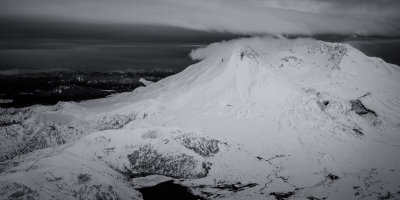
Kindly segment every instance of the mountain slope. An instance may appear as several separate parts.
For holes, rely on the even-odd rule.
[[[1,170],[0,197],[31,197],[39,199],[67,198],[142,198],[136,189],[163,180],[173,178],[190,187],[195,194],[212,199],[263,199],[268,198],[353,199],[400,198],[400,145],[400,67],[383,62],[380,58],[370,58],[348,45],[304,39],[291,40],[266,38],[249,38],[216,43],[192,52],[192,58],[202,60],[180,73],[138,89],[131,93],[124,93],[107,98],[79,103],[61,103],[55,106],[46,107],[36,106],[19,110],[4,110],[1,119],[1,157],[3,161]],[[156,178],[151,175],[166,176]]]

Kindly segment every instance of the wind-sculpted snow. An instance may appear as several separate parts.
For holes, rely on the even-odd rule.
[[[57,154],[43,151],[40,159],[34,162],[28,157],[13,160],[16,166],[9,168],[2,173],[0,184],[2,190],[0,198],[21,198],[42,199],[61,198],[102,199],[115,199],[128,197],[138,199],[137,193],[128,182],[132,178],[155,174],[163,175],[176,178],[184,178],[195,179],[206,177],[213,165],[213,160],[207,160],[207,156],[199,155],[197,150],[210,146],[208,142],[219,143],[219,141],[199,134],[192,131],[161,128],[157,129],[144,129],[132,131],[127,130],[95,132],[83,138],[73,145],[64,148]],[[128,193],[121,191],[121,187],[130,190]],[[43,187],[47,188],[45,193],[41,193]],[[116,180],[118,185],[110,184]],[[175,138],[185,138],[184,141]],[[189,149],[187,143],[191,144]],[[230,150],[225,147],[225,151]]]
[[[140,102],[124,108],[111,111],[107,113],[103,113],[94,117],[94,118],[98,118],[95,129],[97,130],[101,130],[118,129],[122,128],[130,122],[137,120],[143,120],[147,118],[154,118],[159,112],[157,103],[150,101],[146,101],[144,102]]]
[[[200,61],[177,74],[133,91],[102,99],[78,103],[61,103],[56,106],[1,110],[0,122],[2,171],[0,180],[1,198],[12,198],[25,195],[34,199],[75,198],[80,195],[87,199],[100,198],[141,199],[136,188],[157,184],[157,180],[175,179],[192,190],[196,195],[211,199],[393,199],[400,198],[400,101],[400,68],[377,58],[368,57],[349,45],[302,39],[293,40],[264,38],[249,38],[217,43],[192,51],[191,57]],[[164,176],[156,180],[153,176]]]
[[[194,135],[185,142],[192,143],[191,140],[198,141],[204,141],[195,144],[190,148],[180,141],[175,141],[175,136],[180,137],[186,137],[187,131],[183,130],[171,130],[163,128],[157,129],[145,129],[134,131],[122,131],[118,133],[106,132],[97,134],[89,143],[95,142],[97,147],[104,152],[101,154],[95,152],[97,157],[108,163],[111,167],[120,171],[124,174],[128,174],[131,178],[145,176],[154,174],[163,175],[176,178],[201,178],[207,176],[208,171],[211,167],[211,163],[207,162],[206,157],[192,149],[200,149],[208,145],[206,139],[202,136],[193,132],[188,132]],[[118,163],[124,160],[126,163],[121,166],[117,166],[113,163]],[[125,159],[113,160],[116,157]],[[120,136],[125,135],[125,139]]]
[[[311,90],[307,90],[308,94],[288,102],[284,107],[288,108],[287,112],[282,112],[280,121],[285,124],[284,125],[293,127],[295,130],[305,132],[309,131],[313,129],[318,130],[325,129],[326,134],[340,135],[342,133],[349,135],[355,134],[356,135],[363,135],[361,125],[359,125],[357,119],[354,118],[354,113],[352,113],[352,106],[351,102],[331,96],[327,93],[322,93]]]
[[[17,109],[2,109],[3,114],[2,114],[0,134],[1,136],[1,149],[0,160],[3,161],[19,155],[48,147],[57,146],[61,145],[73,140],[82,135],[89,129],[89,126],[83,122],[78,121],[80,117],[76,117],[73,113],[66,112],[59,108],[60,104],[57,105],[50,107],[36,107]]]
[[[88,133],[98,130],[119,129],[123,127],[131,121],[154,117],[157,113],[151,109],[151,105],[145,103],[127,110],[127,109],[110,112],[106,114],[93,114],[75,104],[67,103],[60,103],[54,106],[35,106],[28,108],[16,109],[12,108],[8,109],[3,109],[0,121],[0,133],[1,137],[0,142],[0,146],[2,150],[0,154],[0,162],[22,154],[49,147],[55,147],[78,139]]]

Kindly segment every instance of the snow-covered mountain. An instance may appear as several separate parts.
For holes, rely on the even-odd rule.
[[[0,180],[0,198],[65,199],[142,199],[137,189],[171,179],[191,188],[194,194],[211,199],[373,199],[381,198],[395,199],[400,197],[400,68],[377,58],[368,57],[350,45],[302,39],[247,38],[212,44],[192,52],[192,58],[202,60],[180,73],[138,89],[131,93],[123,93],[107,98],[77,103],[62,102],[54,106],[36,106],[20,109],[3,109],[0,120],[0,157],[2,162]]]

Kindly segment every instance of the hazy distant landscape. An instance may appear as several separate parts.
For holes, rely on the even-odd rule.
[[[133,90],[138,87],[145,85],[138,80],[142,78],[149,81],[156,81],[176,73],[171,70],[158,71],[150,70],[149,71],[129,72],[96,72],[62,71],[27,73],[19,73],[4,75],[0,75],[0,103],[0,107],[21,107],[30,106],[35,104],[50,105],[55,104],[60,101],[74,101],[78,102],[84,100],[100,98],[117,93],[134,91]]]

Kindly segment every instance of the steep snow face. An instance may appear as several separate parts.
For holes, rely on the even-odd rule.
[[[399,198],[400,194],[400,110],[400,68],[377,58],[368,57],[350,45],[303,39],[292,40],[265,38],[247,38],[212,44],[192,52],[191,56],[202,61],[189,67],[180,73],[138,89],[131,93],[125,93],[106,98],[78,103],[62,103],[51,107],[36,106],[29,108],[1,111],[1,165],[0,196],[5,198],[13,195],[49,199],[53,197],[68,198],[80,197],[93,198],[97,196],[141,199],[140,194],[134,189],[155,180],[141,176],[158,175],[178,179],[197,194],[209,198],[244,199],[287,198],[352,199]],[[44,174],[58,174],[55,181]],[[67,192],[60,194],[57,190],[62,186]]]
[[[207,113],[214,114],[217,112],[224,115],[232,115],[245,118],[259,116],[266,114],[269,109],[275,109],[279,103],[299,93],[298,89],[285,79],[283,79],[270,68],[266,64],[260,55],[250,47],[241,45],[236,45],[231,48],[224,49],[185,70],[182,73],[159,82],[138,92],[137,96],[141,99],[154,99],[167,105],[168,109],[175,111],[184,109],[183,113],[189,111],[194,114]]]

